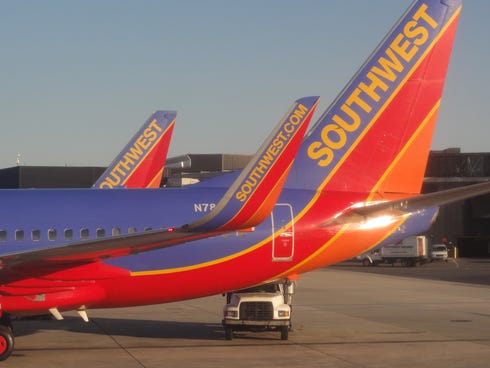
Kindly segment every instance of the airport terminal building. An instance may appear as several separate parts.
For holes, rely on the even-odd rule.
[[[490,257],[490,195],[484,195],[441,207],[438,218],[431,231],[435,241],[439,241],[443,238],[457,246],[460,257]],[[432,151],[427,165],[422,193],[427,193],[466,185],[475,184],[490,180],[490,153],[461,153],[459,149],[448,149],[441,151]]]
[[[446,241],[456,246],[461,257],[490,257],[490,195],[486,195],[442,207],[438,219],[428,234],[436,242]],[[431,151],[427,167],[422,192],[427,193],[490,180],[490,153],[461,153],[459,149],[448,149],[441,151]],[[18,166],[0,169],[0,188],[89,188],[104,171],[106,167]],[[171,158],[167,160],[162,186],[173,187],[189,184],[231,171],[243,168],[252,156],[248,155],[214,154],[189,154]]]

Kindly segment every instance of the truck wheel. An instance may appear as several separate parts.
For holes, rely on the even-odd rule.
[[[13,350],[14,346],[14,338],[12,330],[10,327],[4,325],[0,325],[0,361],[6,360],[11,354]]]
[[[233,338],[233,331],[231,327],[225,327],[225,339],[228,340],[232,340]]]
[[[288,340],[289,330],[289,326],[281,326],[281,340]]]

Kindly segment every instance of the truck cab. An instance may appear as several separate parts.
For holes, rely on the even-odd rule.
[[[295,283],[289,280],[285,280],[280,282],[269,283],[249,288],[231,292],[226,294],[227,298],[227,303],[224,307],[223,311],[224,317],[222,322],[225,332],[225,339],[232,340],[234,331],[260,331],[275,330],[280,332],[282,340],[287,340],[291,323],[291,307],[292,299],[295,289]]]

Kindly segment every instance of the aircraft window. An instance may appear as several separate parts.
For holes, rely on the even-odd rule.
[[[120,235],[121,233],[121,232],[120,228],[112,228],[112,235],[115,236]]]
[[[96,237],[99,238],[105,237],[105,229],[101,228],[97,228],[96,233]]]
[[[56,230],[54,229],[48,229],[48,240],[52,241],[56,240],[57,234]]]
[[[19,241],[23,241],[24,239],[24,231],[22,230],[16,230],[15,233],[15,240]]]
[[[65,229],[64,232],[64,236],[65,240],[73,240],[73,230],[71,229]]]
[[[134,233],[138,232],[136,231],[138,230],[134,227],[130,227],[129,229],[128,227],[128,232],[129,234]]]
[[[82,228],[80,231],[80,238],[83,239],[88,239],[89,237],[89,229],[85,228]]]
[[[32,230],[31,235],[31,239],[34,241],[39,241],[41,236],[41,234],[40,230],[39,230],[35,229],[37,230]]]
[[[7,231],[5,230],[0,230],[0,241],[4,242],[7,241]]]

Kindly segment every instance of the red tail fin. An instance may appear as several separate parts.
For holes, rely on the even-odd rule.
[[[101,176],[93,186],[93,188],[113,188],[117,187],[130,188],[158,188],[161,182],[163,171],[172,134],[175,122],[176,113],[172,111],[157,111],[150,117]]]
[[[443,86],[461,6],[461,0],[421,0],[415,1],[330,107],[324,113],[303,143],[286,186],[319,190],[367,192],[386,192],[419,193],[428,156],[431,139],[441,98]]]

